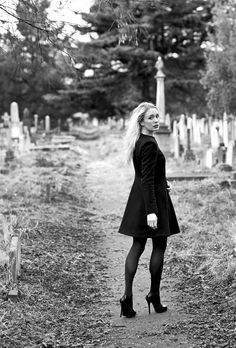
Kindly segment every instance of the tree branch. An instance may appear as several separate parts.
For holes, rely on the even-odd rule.
[[[49,34],[50,32],[51,31],[45,28],[43,28],[35,24],[31,21],[29,21],[19,17],[13,13],[9,12],[4,6],[0,5],[0,9],[7,13],[7,14],[24,23],[31,26],[32,27],[41,31],[47,32]]]

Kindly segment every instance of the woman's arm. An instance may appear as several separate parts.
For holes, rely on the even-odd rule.
[[[141,150],[140,157],[141,155],[141,183],[143,194],[146,212],[147,216],[149,214],[157,214],[158,212],[155,194],[154,184],[155,172],[155,168],[157,157],[157,148],[155,144],[151,142],[147,142],[149,143],[144,144]]]

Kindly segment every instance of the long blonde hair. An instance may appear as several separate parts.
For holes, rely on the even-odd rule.
[[[130,117],[128,121],[128,125],[124,139],[125,155],[125,162],[129,164],[132,161],[134,148],[137,141],[140,135],[141,131],[141,123],[144,117],[146,112],[151,108],[155,108],[157,107],[153,104],[149,102],[142,102],[131,112]]]

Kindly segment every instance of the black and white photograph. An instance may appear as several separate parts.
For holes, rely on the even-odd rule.
[[[236,0],[0,0],[0,348],[236,348]]]

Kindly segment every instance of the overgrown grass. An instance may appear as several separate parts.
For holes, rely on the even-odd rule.
[[[2,266],[0,281],[0,345],[5,348],[46,347],[81,347],[98,344],[104,340],[104,331],[109,331],[109,316],[104,305],[103,293],[107,294],[106,277],[106,268],[103,255],[97,246],[101,241],[102,235],[91,228],[91,221],[92,213],[87,210],[88,194],[84,181],[84,172],[81,168],[82,161],[77,154],[59,152],[50,154],[42,154],[36,157],[30,155],[21,162],[16,162],[7,176],[2,176],[0,183],[0,209],[5,215],[13,214],[18,217],[18,222],[14,229],[22,232],[22,268],[19,284],[20,297],[18,302],[14,303],[6,299],[9,286],[7,279],[7,269]]]
[[[231,188],[222,188],[217,181],[210,179],[204,181],[184,182],[175,182],[172,194],[182,233],[171,238],[167,260],[171,274],[175,276],[177,280],[178,298],[186,312],[192,315],[191,322],[184,320],[180,323],[169,328],[174,332],[187,334],[194,344],[197,339],[197,347],[236,347],[235,327],[236,315],[236,255],[235,251],[236,215],[236,190]]]
[[[236,190],[229,188],[221,188],[220,184],[216,180],[210,179],[201,181],[179,182],[174,183],[175,208],[179,217],[182,232],[176,241],[177,245],[173,245],[173,257],[177,256],[183,259],[195,258],[197,265],[196,272],[200,272],[203,268],[218,280],[224,280],[228,278],[234,278],[236,274],[236,257],[235,253],[236,243]]]

